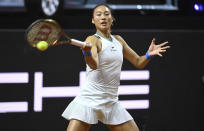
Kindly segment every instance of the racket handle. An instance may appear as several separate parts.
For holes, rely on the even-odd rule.
[[[75,39],[71,39],[71,43],[70,44],[81,47],[83,48],[84,46],[85,48],[86,42],[83,42]]]

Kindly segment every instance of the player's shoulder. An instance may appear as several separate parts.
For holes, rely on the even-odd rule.
[[[116,35],[112,35],[118,40],[122,40],[124,39],[120,36],[122,35],[114,34]]]
[[[99,37],[95,35],[91,35],[86,38],[88,40],[97,40],[101,37]]]
[[[94,35],[91,35],[86,38],[86,42],[92,43],[92,46],[95,45],[99,46],[98,45],[100,42],[101,44],[100,38],[98,36]]]
[[[124,46],[126,43],[124,39],[119,35],[114,35],[115,38]]]

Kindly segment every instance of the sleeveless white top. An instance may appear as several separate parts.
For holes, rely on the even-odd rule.
[[[99,61],[99,65],[97,69],[95,70],[91,69],[87,64],[86,73],[86,80],[85,84],[81,89],[79,96],[85,98],[89,99],[90,101],[89,105],[94,106],[98,106],[109,103],[113,103],[117,101],[118,101],[118,87],[120,83],[120,77],[121,69],[123,61],[123,47],[115,37],[111,35],[112,41],[109,40],[97,34],[94,35],[98,36],[101,40],[102,44],[102,48],[98,55]]]
[[[95,33],[95,35],[101,38],[102,44],[102,48],[98,55],[99,59],[99,67],[95,70],[91,69],[87,64],[86,73],[86,82],[80,90],[80,92],[71,103],[70,103],[62,114],[63,117],[68,120],[75,119],[91,124],[95,124],[99,121],[105,124],[115,125],[123,123],[133,119],[131,115],[128,113],[124,107],[122,107],[118,100],[118,87],[120,83],[120,77],[121,69],[123,61],[123,49],[121,44],[111,34],[112,41],[110,41]]]

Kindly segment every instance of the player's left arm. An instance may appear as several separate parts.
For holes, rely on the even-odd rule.
[[[137,68],[139,69],[143,69],[148,63],[150,59],[147,59],[145,55],[141,56],[139,56],[136,52],[132,50],[121,36],[117,35],[116,34],[116,39],[120,41],[123,46],[123,52],[124,58],[125,58]],[[149,51],[149,56],[152,57],[150,56],[155,56],[157,55],[162,56],[161,53],[166,52],[166,49],[171,47],[169,46],[161,47],[167,44],[169,42],[165,42],[161,44],[157,45],[155,45],[155,39],[153,39],[148,51]]]

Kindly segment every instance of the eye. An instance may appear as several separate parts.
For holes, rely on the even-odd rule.
[[[97,13],[96,16],[101,16],[101,13]]]
[[[110,13],[105,13],[106,16],[110,15],[108,14]]]
[[[104,14],[105,16],[109,16],[110,14],[110,12],[106,11]]]

